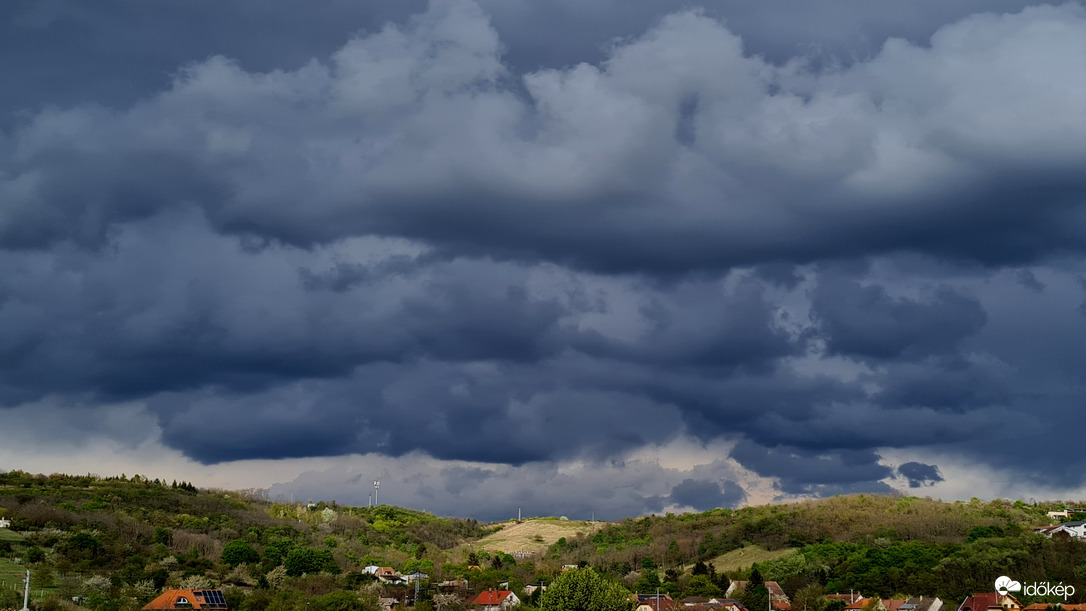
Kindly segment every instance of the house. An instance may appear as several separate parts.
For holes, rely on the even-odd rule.
[[[864,598],[861,593],[857,592],[853,593],[845,594],[838,593],[825,595],[826,599],[831,601],[836,600],[841,600],[846,602],[846,604],[850,604],[860,599]]]
[[[1068,518],[1071,514],[1069,510],[1063,509],[1064,510],[1052,511],[1047,512],[1047,516],[1051,519],[1056,520],[1062,518]]]
[[[957,611],[1020,611],[1023,606],[1015,597],[1009,594],[1004,595],[996,592],[989,593],[976,593],[971,596],[966,598],[958,607]]]
[[[677,611],[682,609],[682,605],[673,600],[668,594],[631,594],[631,601],[635,603],[635,611]]]
[[[471,603],[477,611],[505,611],[521,603],[520,599],[511,591],[507,590],[488,590],[479,594]]]
[[[379,605],[383,611],[392,611],[395,606],[400,602],[398,599],[389,597],[381,597],[377,600]]]
[[[683,611],[747,611],[740,602],[733,599],[697,597],[687,597],[680,601],[686,609]]]
[[[945,606],[941,600],[937,597],[911,597],[902,605],[898,609],[898,611],[945,611]]]
[[[405,579],[391,567],[379,567],[374,574],[382,583],[398,584],[406,583]]]
[[[769,592],[772,607],[781,611],[790,611],[790,600],[778,582],[774,581],[765,581],[764,584]],[[731,582],[724,596],[730,597],[737,596],[739,592],[745,591],[748,581],[737,580]]]
[[[466,579],[460,578],[442,581],[438,586],[438,590],[442,593],[451,593],[455,591],[465,589],[468,587],[469,583]]]
[[[859,598],[845,607],[845,611],[859,611],[863,610],[868,611],[887,611],[885,606],[882,600],[872,597],[868,598]]]
[[[375,575],[382,568],[375,565],[370,565],[363,568],[362,571],[364,574]]]
[[[1086,538],[1086,520],[1078,520],[1080,521],[1065,522],[1060,525],[1060,528],[1064,530],[1072,537],[1078,539],[1082,539]]]
[[[145,611],[226,611],[228,608],[222,590],[168,589],[142,608]]]
[[[526,596],[530,596],[537,590],[545,593],[547,586],[542,584],[529,584],[524,586],[524,592]]]
[[[405,580],[408,584],[412,583],[416,581],[424,581],[429,579],[429,575],[420,571],[416,571],[407,575],[403,576]]]
[[[9,519],[5,518],[0,518],[0,528],[10,528],[11,522]]]

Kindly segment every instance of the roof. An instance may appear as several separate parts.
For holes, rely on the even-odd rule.
[[[668,595],[661,594],[657,600],[656,594],[650,595],[646,595],[636,594],[636,605],[638,608],[643,607],[649,607],[655,611],[657,608],[661,611],[671,611],[683,608],[683,605],[672,599]]]
[[[655,602],[658,597],[660,601],[672,601],[673,599],[667,594],[640,594],[636,593],[631,595],[634,601],[638,603],[651,602]]]
[[[772,598],[788,601],[788,598],[782,587],[775,581],[765,581],[764,584]],[[741,589],[745,590],[748,581],[737,580],[732,582],[734,588],[730,586],[728,591],[733,591]]]
[[[901,607],[902,610],[909,609],[916,611],[928,611],[938,601],[941,608],[943,605],[942,601],[937,597],[912,597],[908,599],[906,604]]]
[[[144,610],[153,611],[159,611],[183,609],[196,611],[207,610],[226,610],[227,606],[221,590],[200,590],[178,589],[176,590],[167,590],[143,607]]]
[[[842,600],[850,602],[863,598],[862,594],[855,592],[857,593],[842,594],[838,593],[832,594],[826,594],[825,597],[830,600]]]
[[[1009,599],[1018,607],[1022,606],[1018,600],[1009,594],[1003,595],[996,592],[988,593],[976,593],[971,596],[966,598],[958,608],[958,611],[963,611],[967,609],[974,611],[983,611],[990,608],[1001,608],[1003,602]]]
[[[909,601],[906,599],[882,599],[882,603],[885,608],[889,611],[896,611],[903,605],[904,605]]]
[[[513,592],[508,590],[489,590],[481,593],[473,600],[472,604],[479,605],[499,605],[509,596],[513,594]]]

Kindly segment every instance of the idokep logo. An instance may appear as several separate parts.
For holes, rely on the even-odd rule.
[[[995,582],[995,588],[998,593],[1002,595],[1006,595],[1010,592],[1021,592],[1028,596],[1044,597],[1051,596],[1059,596],[1063,597],[1065,601],[1075,594],[1075,589],[1073,585],[1065,585],[1061,582],[1054,585],[1047,582],[1037,582],[1029,584],[1023,587],[1021,583],[1012,579],[1007,576],[1000,576]]]
[[[1006,595],[1010,592],[1019,592],[1022,590],[1022,586],[1020,582],[1012,580],[1009,576],[1000,576],[995,582],[995,588],[998,593],[1002,595]]]

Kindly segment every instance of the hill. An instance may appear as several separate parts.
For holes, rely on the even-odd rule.
[[[608,523],[543,518],[489,525],[391,506],[359,508],[323,502],[306,506],[271,502],[255,494],[197,489],[189,483],[168,482],[139,475],[112,477],[31,474],[0,471],[0,515],[12,519],[12,530],[0,532],[0,583],[0,611],[22,606],[17,588],[26,567],[31,567],[34,611],[70,609],[73,596],[94,611],[136,611],[164,587],[221,587],[233,611],[375,611],[378,595],[414,606],[415,588],[381,581],[362,570],[369,565],[388,566],[405,575],[416,570],[429,576],[419,587],[419,611],[427,611],[440,581],[468,579],[445,587],[446,607],[484,589],[554,581],[568,564],[587,566],[631,591],[662,591],[675,596],[720,594],[732,579],[746,579],[756,562],[760,575],[780,582],[787,593],[856,589],[868,595],[925,595],[956,601],[969,592],[989,590],[997,574],[1013,574],[1018,581],[1086,582],[1086,542],[1035,535],[1031,527],[1050,523],[1045,513],[1061,504],[998,501],[946,503],[930,499],[862,495],[680,515],[645,516]],[[1085,586],[1068,603],[1086,597]],[[1022,595],[1023,603],[1042,600]]]
[[[563,520],[555,518],[530,518],[520,522],[512,521],[500,524],[501,529],[476,541],[473,546],[490,551],[499,551],[511,554],[515,552],[542,552],[563,538],[576,538],[592,534],[602,526],[602,522],[577,521]]]

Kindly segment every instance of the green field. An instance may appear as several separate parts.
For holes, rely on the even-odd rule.
[[[12,530],[8,528],[0,529],[0,541],[13,541],[20,542],[24,539],[22,535],[17,532]]]
[[[16,589],[21,592],[23,589],[23,583],[25,578],[26,568],[7,559],[0,559],[0,586],[10,589]]]
[[[731,551],[726,554],[716,557],[712,561],[716,570],[721,572],[743,570],[748,569],[752,564],[761,563],[799,552],[794,549],[786,549],[767,551],[758,546],[748,546],[741,549]]]

